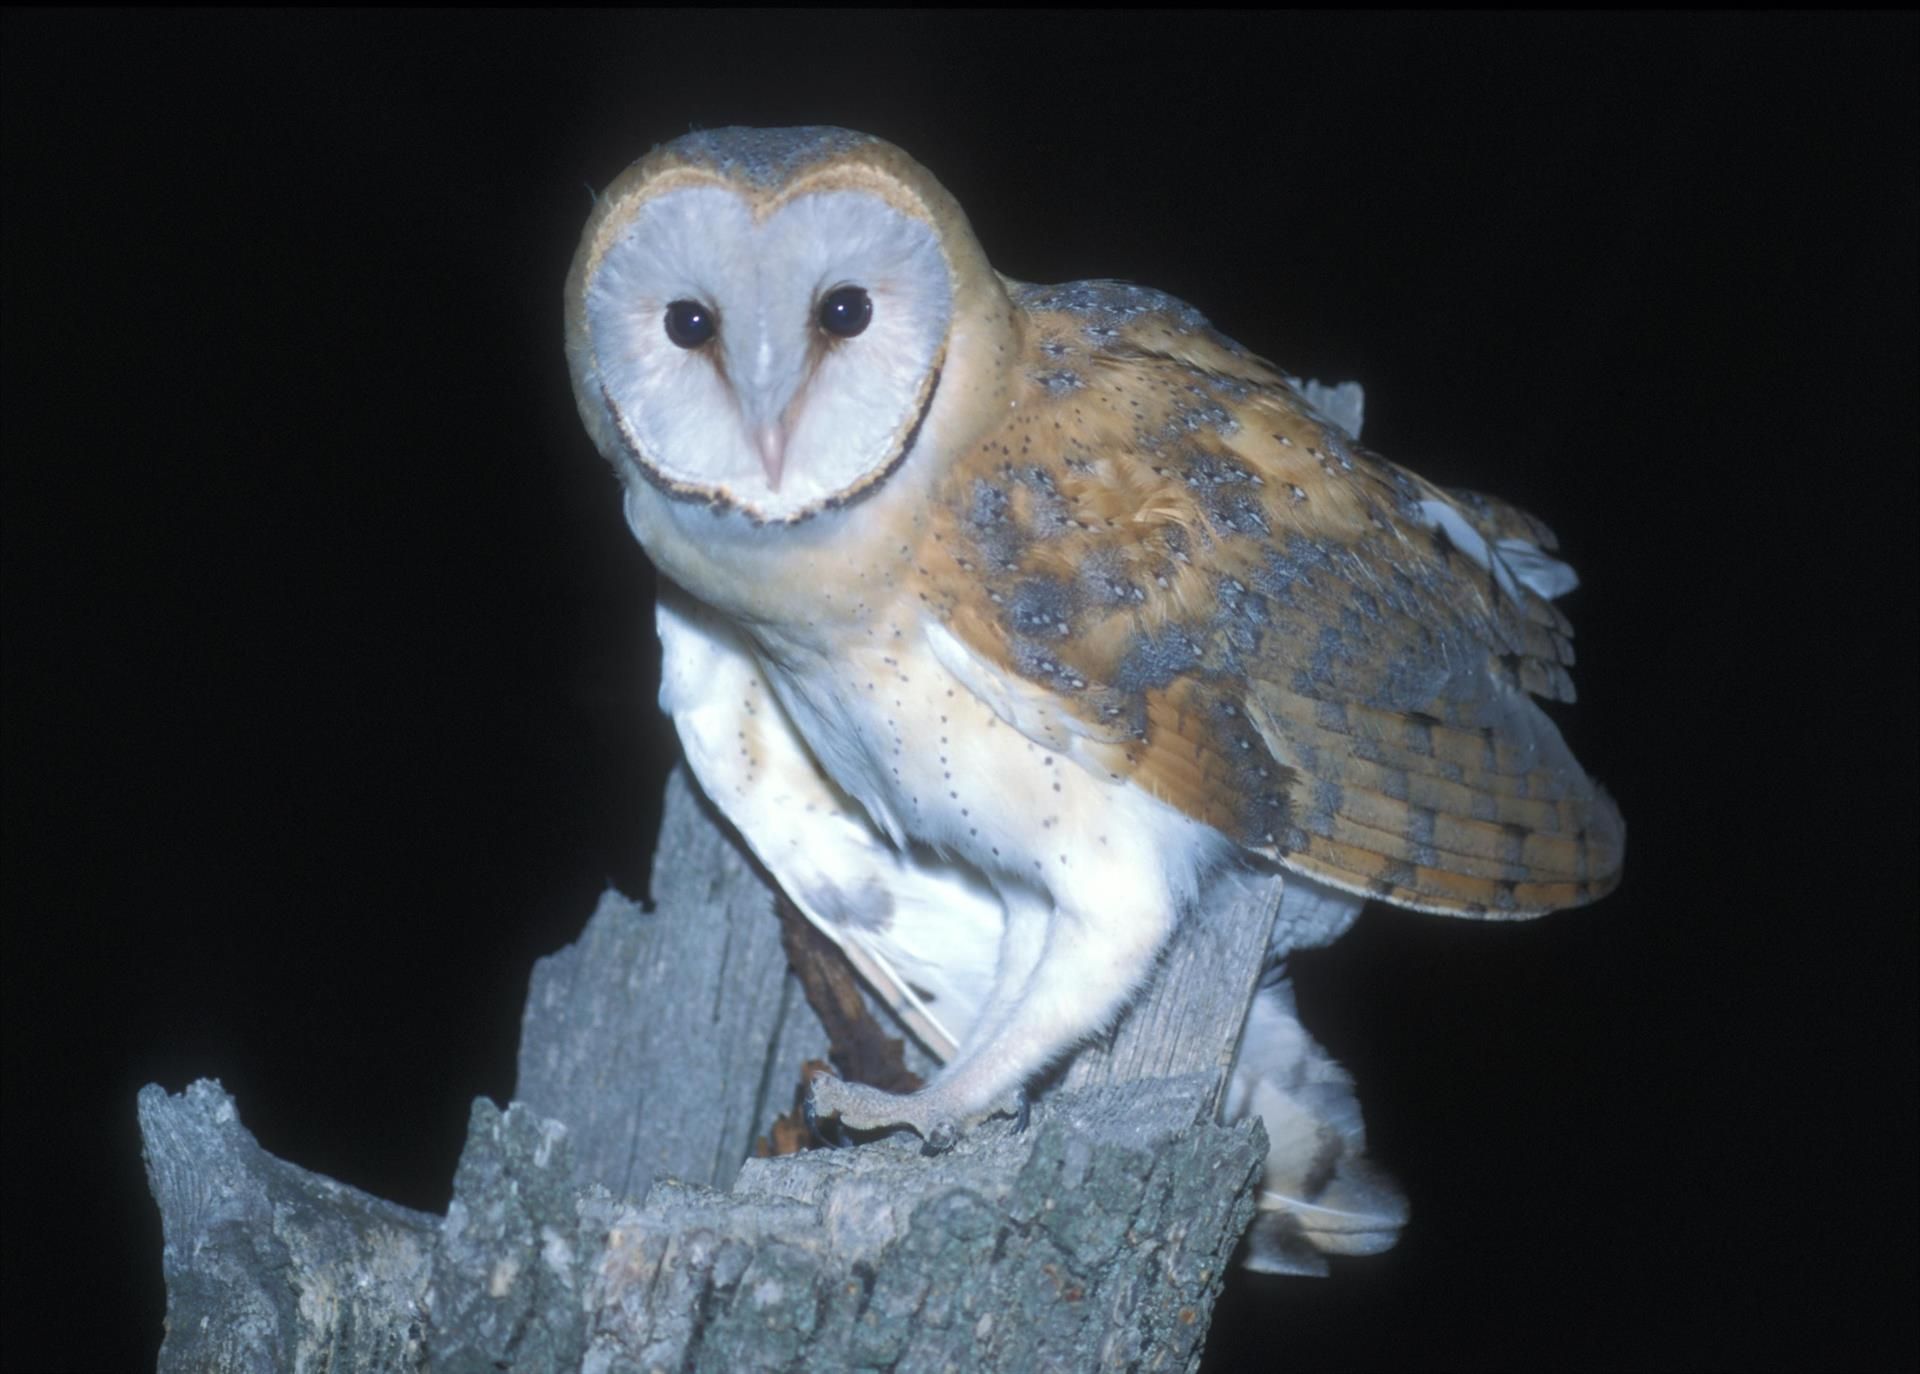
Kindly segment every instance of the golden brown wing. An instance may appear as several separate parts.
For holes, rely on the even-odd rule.
[[[1573,584],[1543,525],[1504,502],[1442,490],[1362,449],[1315,413],[1286,377],[1209,329],[1192,310],[1157,293],[1107,282],[1048,288],[1009,285],[1027,326],[1024,390],[1006,425],[954,465],[925,556],[938,614],[979,657],[1050,692],[1073,722],[1082,755],[1289,868],[1420,910],[1521,917],[1594,899],[1617,882],[1625,832],[1612,802],[1581,769],[1534,698],[1572,700],[1570,627],[1548,598]]]

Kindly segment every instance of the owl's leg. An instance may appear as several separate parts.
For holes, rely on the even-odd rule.
[[[1046,947],[1048,931],[1053,919],[1052,898],[1039,890],[1011,884],[1002,890],[1005,919],[992,986],[969,1031],[953,1054],[947,1057],[946,1068],[951,1072],[969,1060],[1010,1019],[1027,989]]]
[[[924,854],[900,852],[877,833],[863,812],[826,778],[790,723],[748,648],[730,624],[664,584],[656,617],[663,653],[660,706],[674,721],[689,765],[702,787],[805,916],[841,948],[867,983],[935,1057],[949,1058],[986,998],[1002,923],[1000,899],[967,871]]]
[[[816,1077],[808,1107],[810,1116],[839,1114],[842,1125],[863,1129],[910,1125],[937,1151],[950,1147],[961,1132],[979,1120],[998,1114],[1012,1114],[1023,1129],[1029,1107],[1020,1083],[1002,1097],[990,1097],[977,1104],[941,1089],[958,1075],[964,1080],[966,1067],[1016,1014],[1044,953],[1053,916],[1052,900],[1039,890],[1011,885],[1002,891],[1007,916],[992,987],[970,1030],[931,1087],[913,1095],[897,1095],[822,1075]]]
[[[1020,1113],[1025,1083],[1075,1044],[1110,1024],[1143,980],[1171,928],[1174,905],[1162,882],[1121,866],[1099,884],[1104,901],[1088,908],[1055,906],[1043,922],[1009,908],[1008,944],[1031,941],[1040,932],[1031,970],[1018,979],[1018,958],[1008,961],[1006,972],[1015,976],[1001,982],[959,1054],[930,1085],[916,1093],[900,1096],[818,1075],[813,1084],[813,1106],[820,1115],[838,1114],[844,1125],[858,1129],[911,1127],[935,1150],[949,1148],[967,1128],[992,1115]]]
[[[1269,1138],[1269,1152],[1249,1241],[1247,1266],[1266,1273],[1325,1274],[1327,1255],[1365,1255],[1391,1248],[1407,1219],[1407,1202],[1392,1180],[1365,1158],[1365,1127],[1351,1076],[1318,1045],[1297,1019],[1292,988],[1284,973],[1284,958],[1291,950],[1324,944],[1339,936],[1360,912],[1362,898],[1288,876],[1274,933],[1274,962],[1251,1007],[1234,1059],[1224,1114],[1229,1121],[1259,1115]]]

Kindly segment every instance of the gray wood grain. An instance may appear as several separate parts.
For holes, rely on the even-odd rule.
[[[244,1130],[232,1099],[216,1082],[201,1080],[176,1097],[151,1084],[138,1094],[138,1114],[150,1190],[162,1214],[162,1266],[167,1288],[166,1334],[157,1359],[160,1370],[263,1374],[295,1369],[378,1370],[418,1368],[425,1357],[423,1311],[441,1220],[376,1198],[272,1157]]]
[[[694,791],[682,770],[670,778],[654,869],[654,910],[646,911],[615,892],[606,893],[580,941],[536,963],[524,1017],[515,1099],[539,1114],[567,1122],[576,1175],[622,1196],[642,1196],[656,1176],[725,1188],[777,1112],[786,1108],[803,1059],[825,1055],[826,1038],[788,971],[773,910],[773,890]]]

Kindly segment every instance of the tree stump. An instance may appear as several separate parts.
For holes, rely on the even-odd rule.
[[[790,1105],[805,1062],[827,1057],[830,1039],[787,966],[771,887],[677,771],[670,785],[649,912],[609,892],[578,942],[537,965],[526,1010],[516,1100],[506,1111],[476,1100],[447,1217],[416,1214],[302,1170],[259,1149],[219,1084],[203,1080],[176,1097],[150,1084],[138,1104],[151,1189],[162,1211],[168,1307],[161,1371],[372,1370],[977,1370],[1192,1369],[1198,1363],[1212,1305],[1252,1207],[1267,1142],[1257,1122],[1217,1125],[1217,1102],[1277,909],[1279,879],[1230,874],[1176,933],[1155,979],[1106,1042],[1084,1048],[1022,1132],[991,1121],[936,1158],[910,1138],[752,1159],[753,1144]]]

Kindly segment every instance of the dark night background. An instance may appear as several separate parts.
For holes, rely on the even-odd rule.
[[[1912,1368],[1916,1355],[1915,835],[1916,76],[1920,29],[1911,18],[1262,18],[1223,16],[53,16],[4,16],[4,1141],[4,1364],[8,1370],[149,1368],[161,1336],[160,1237],[134,1130],[136,1089],[217,1075],[269,1151],[417,1209],[444,1210],[471,1098],[507,1099],[529,965],[576,936],[604,883],[642,892],[671,735],[654,711],[649,570],[622,523],[614,480],[576,422],[561,351],[561,282],[595,188],[654,143],[698,125],[837,122],[892,138],[954,190],[997,266],[1030,281],[1119,276],[1170,290],[1291,371],[1366,384],[1370,445],[1440,481],[1503,493],[1552,523],[1587,584],[1566,603],[1580,631],[1573,746],[1619,798],[1631,830],[1625,886],[1596,908],[1505,928],[1374,910],[1342,945],[1300,961],[1304,1015],[1359,1079],[1375,1152],[1414,1199],[1402,1247],[1318,1282],[1236,1278],[1217,1316],[1212,1368]]]

